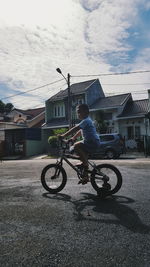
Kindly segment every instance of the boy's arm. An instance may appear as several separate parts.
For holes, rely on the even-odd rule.
[[[79,137],[83,134],[81,134],[81,128],[72,138],[73,142],[74,141]]]
[[[71,135],[76,132],[80,130],[80,128],[77,124],[77,126],[75,126],[69,130],[65,133],[60,136],[63,138],[64,138],[70,135]]]

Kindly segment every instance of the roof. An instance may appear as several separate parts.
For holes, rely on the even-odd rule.
[[[129,93],[125,94],[117,95],[114,96],[106,97],[98,99],[95,103],[90,106],[90,110],[102,109],[107,108],[112,108],[117,107],[123,105],[128,98],[131,97],[131,94]]]
[[[45,122],[45,118],[44,118],[38,122],[36,123],[38,124],[35,124],[31,127],[34,128],[38,128],[42,127],[42,126]]]
[[[118,117],[118,118],[131,117],[138,116],[142,116],[148,113],[149,107],[149,101],[148,99],[145,99],[141,100],[137,100],[130,102],[128,102],[123,111]]]
[[[15,108],[15,110],[21,113],[27,115],[32,117],[30,118],[33,118],[37,116],[45,111],[45,107],[43,107],[34,109],[23,110]]]
[[[86,81],[78,83],[73,84],[70,86],[70,90],[71,94],[77,94],[84,93],[89,87],[90,86],[98,79],[94,79],[92,80]],[[54,101],[63,99],[68,96],[68,88],[64,90],[62,90],[60,91],[49,99],[47,100],[50,101]]]
[[[68,121],[64,119],[60,120],[52,119],[51,122],[47,123],[44,123],[42,126],[42,128],[53,128],[51,129],[55,128],[68,127],[69,126]]]

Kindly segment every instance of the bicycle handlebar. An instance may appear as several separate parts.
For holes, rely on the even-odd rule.
[[[67,139],[63,139],[63,137],[59,136],[58,137],[58,141],[60,142],[60,146],[64,149],[64,151],[70,147],[70,145],[74,145],[72,144],[74,143],[72,139],[68,139],[67,141]]]

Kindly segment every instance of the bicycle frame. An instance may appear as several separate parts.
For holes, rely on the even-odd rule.
[[[62,149],[62,153],[60,159],[57,159],[56,165],[57,164],[61,166],[63,165],[63,161],[65,161],[77,174],[80,180],[82,178],[82,174],[79,168],[74,165],[68,160],[67,155],[65,152],[68,147],[69,147],[69,143],[64,140],[60,140],[60,146]],[[97,180],[105,181],[105,182],[109,181],[109,177],[103,173],[99,170],[98,171],[98,175]],[[92,167],[92,170],[87,169],[89,170],[86,171],[90,174],[92,174],[93,170],[96,169],[96,165],[95,163],[88,160],[88,164]],[[69,155],[72,159],[76,159],[80,160],[80,158],[72,155],[70,153]],[[63,144],[65,144],[65,147],[63,147]],[[59,171],[58,174],[59,176]],[[57,173],[57,170],[56,171]],[[56,173],[55,174],[56,176]]]
[[[61,165],[63,165],[63,161],[64,161],[76,172],[79,177],[81,177],[81,173],[79,169],[68,160],[67,156],[63,153],[63,154],[58,161],[58,158],[56,164],[63,166]],[[107,176],[100,171],[99,171],[98,175],[100,176],[96,178],[98,179],[97,180],[107,181],[110,179]],[[95,163],[88,160],[89,165],[90,165],[93,169],[91,170],[86,171],[90,174],[92,174],[94,167],[95,168],[96,168],[96,164]],[[79,158],[71,156],[71,158],[75,159],[79,159]],[[58,174],[59,176],[59,173]]]

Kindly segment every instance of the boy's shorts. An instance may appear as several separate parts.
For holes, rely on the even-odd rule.
[[[95,152],[99,149],[100,145],[100,141],[98,140],[95,141],[91,140],[87,142],[83,140],[83,141],[80,142],[84,145],[84,151],[87,153],[93,153]],[[69,150],[71,154],[72,153],[73,155],[74,151],[74,145],[72,145]]]
[[[96,152],[99,148],[100,146],[100,141],[98,140],[94,141],[96,140],[92,141],[94,140],[89,140],[91,141],[86,142],[88,141],[83,141],[84,147],[85,145],[85,150],[90,153]]]

